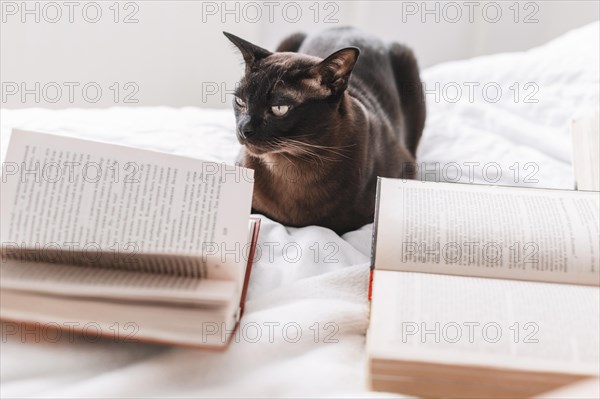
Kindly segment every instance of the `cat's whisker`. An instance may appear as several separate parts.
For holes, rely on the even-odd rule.
[[[310,149],[312,152],[322,157],[328,158],[322,154],[317,154],[315,150],[320,150],[327,153],[333,154],[334,156],[343,157],[351,159],[348,155],[343,153],[345,151],[343,147],[328,146],[324,146],[316,144],[308,143],[291,139],[286,140],[286,144],[295,145],[295,148],[300,149],[307,151]],[[331,161],[335,159],[330,158]],[[346,147],[350,146],[345,146]]]
[[[347,148],[356,146],[356,143],[350,144],[343,146],[328,146],[319,144],[311,143],[304,141],[298,140],[301,139],[310,138],[313,136],[307,135],[303,135],[301,136],[297,136],[296,135],[294,139],[288,139],[286,140],[292,141],[303,144],[304,145],[323,148],[336,149],[345,149]]]
[[[307,147],[300,145],[300,143],[291,142],[287,140],[280,140],[279,143],[284,152],[288,152],[298,158],[308,161],[314,161],[323,165],[325,161],[333,162],[337,161],[337,159],[329,157],[319,154]]]
[[[302,143],[295,142],[291,142],[289,143],[285,143],[285,145],[289,146],[289,147],[301,152],[302,153],[308,154],[325,159],[332,159],[322,154],[319,154],[311,148],[307,146],[302,145]]]
[[[301,145],[306,146],[317,148],[326,149],[345,150],[347,148],[355,146],[357,144],[351,144],[344,146],[329,146],[318,144],[307,142],[306,141],[298,140],[298,138],[302,138],[302,136],[299,136],[294,139],[287,139],[288,141],[296,143]]]

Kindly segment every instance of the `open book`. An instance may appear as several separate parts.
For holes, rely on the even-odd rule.
[[[427,397],[530,397],[599,373],[600,355],[599,193],[380,179],[379,183],[373,247],[373,270],[371,292],[371,315],[367,346],[370,380],[373,389]]]
[[[241,315],[259,227],[259,219],[249,219],[253,185],[253,172],[247,169],[151,151],[54,135],[13,130],[2,168],[1,218],[2,256],[0,264],[0,319],[78,331],[92,328],[96,333],[113,338],[150,341],[199,346],[224,347],[231,338]]]
[[[600,113],[597,113],[590,117],[584,117],[573,121],[572,126],[573,154],[573,162],[575,178],[577,189],[582,190],[600,191]]]

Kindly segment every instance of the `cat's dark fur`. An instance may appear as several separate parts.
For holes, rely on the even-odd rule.
[[[244,145],[240,158],[241,165],[255,170],[253,210],[289,226],[321,225],[330,228],[341,234],[373,221],[377,176],[414,178],[413,162],[425,122],[425,104],[416,60],[411,50],[397,43],[387,44],[354,28],[336,28],[311,36],[297,34],[285,39],[273,53],[230,34],[224,33],[240,49],[246,64],[245,75],[239,84],[234,102],[238,140]],[[286,115],[278,116],[273,113],[280,113],[289,107]]]

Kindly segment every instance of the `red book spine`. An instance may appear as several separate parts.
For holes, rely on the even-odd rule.
[[[368,300],[371,301],[372,297],[372,289],[373,283],[374,269],[371,269],[370,272],[369,282],[368,295]]]

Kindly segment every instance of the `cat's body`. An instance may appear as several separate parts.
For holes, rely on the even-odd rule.
[[[373,221],[377,176],[412,178],[415,174],[412,165],[425,120],[425,105],[416,61],[410,50],[398,44],[388,45],[353,28],[337,28],[312,36],[295,35],[283,41],[274,54],[259,48],[248,48],[249,43],[230,37],[242,52],[247,64],[246,75],[241,83],[237,101],[238,136],[244,147],[240,156],[240,164],[255,170],[253,210],[289,226],[318,225],[328,227],[341,234]],[[273,112],[287,111],[282,117],[268,114],[268,104],[274,104]],[[358,51],[352,47],[360,49],[360,58],[357,62]]]

